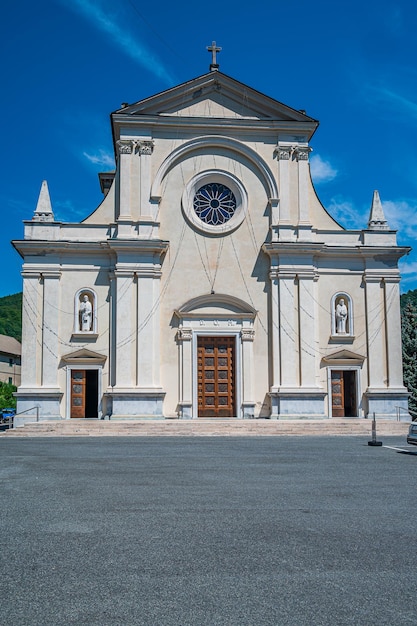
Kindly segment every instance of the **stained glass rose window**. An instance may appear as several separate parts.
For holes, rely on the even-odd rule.
[[[204,223],[215,226],[226,223],[234,214],[237,206],[235,195],[228,187],[220,183],[208,183],[198,189],[194,197],[193,205],[195,213]]]

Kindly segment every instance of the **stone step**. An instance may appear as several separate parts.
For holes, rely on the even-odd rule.
[[[177,420],[173,419],[161,420],[109,420],[76,419],[57,421],[44,421],[28,423],[23,426],[3,431],[0,436],[16,437],[53,436],[204,436],[324,436],[341,435],[348,436],[357,435],[372,437],[372,420],[349,418],[345,419],[313,420],[275,420],[257,419],[253,420],[219,419]],[[407,436],[409,423],[389,420],[376,420],[377,436],[388,435]]]

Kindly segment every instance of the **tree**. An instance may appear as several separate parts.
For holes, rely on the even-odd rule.
[[[403,370],[404,374],[404,383],[410,393],[409,402],[409,407],[411,411],[417,412],[417,307],[412,300],[408,300],[403,308],[401,313],[402,329]]]
[[[12,395],[17,390],[16,386],[15,386],[10,383],[0,381],[0,410],[3,410],[5,408],[16,408],[16,398]]]
[[[0,334],[13,337],[20,342],[21,340],[22,312],[22,293],[18,293],[16,294],[7,296],[0,298]]]

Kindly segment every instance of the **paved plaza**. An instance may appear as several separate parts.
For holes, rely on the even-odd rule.
[[[383,447],[368,447],[368,437],[237,437],[1,438],[1,550],[2,592],[1,625],[6,626],[83,625],[106,626],[264,626],[416,625],[417,617],[415,597],[417,589],[415,487],[417,455],[397,452],[395,446],[415,452],[405,444],[405,437],[384,437]]]

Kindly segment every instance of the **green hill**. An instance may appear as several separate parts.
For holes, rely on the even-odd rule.
[[[22,293],[19,293],[7,296],[0,298],[0,334],[10,336],[15,338],[19,341],[21,341],[22,331]]]
[[[413,290],[411,290],[406,293],[402,294],[400,298],[401,302],[401,309],[403,310],[405,306],[408,302],[410,302],[415,306],[417,307],[417,289]]]

